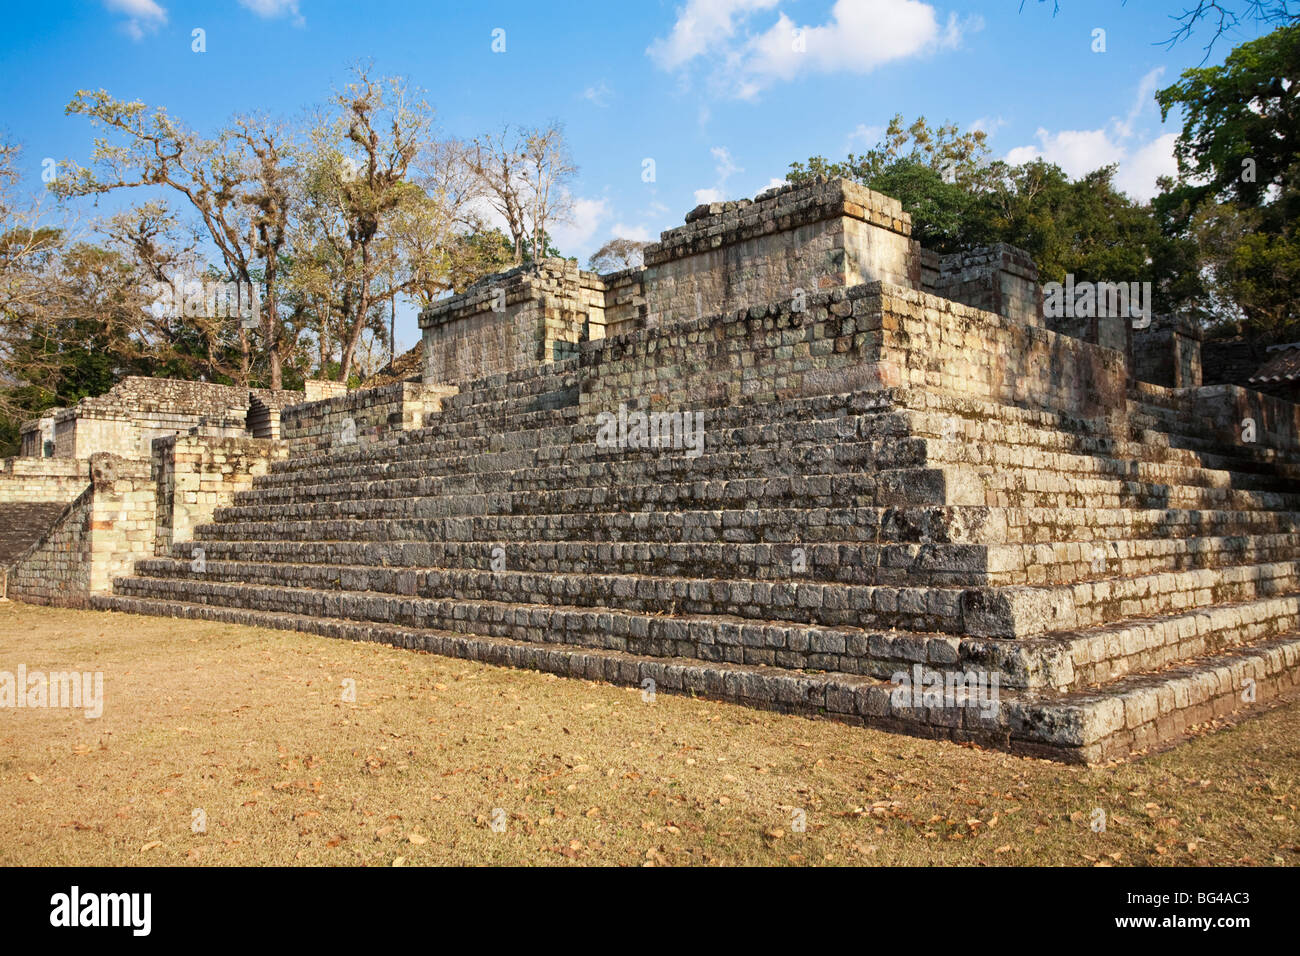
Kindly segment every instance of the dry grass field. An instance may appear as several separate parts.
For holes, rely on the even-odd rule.
[[[1109,768],[1073,767],[665,694],[647,703],[639,691],[311,636],[242,627],[0,603],[0,669],[100,671],[104,676],[104,712],[98,720],[68,709],[0,709],[0,865],[267,864],[340,865],[522,864],[666,865],[707,864],[1171,865],[1300,863],[1300,704],[1293,703],[1142,761]],[[1096,807],[1106,813],[1105,833],[1089,827]],[[345,682],[355,682],[355,703],[342,700]],[[193,827],[199,809],[207,827]]]

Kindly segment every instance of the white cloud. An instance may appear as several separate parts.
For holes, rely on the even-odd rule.
[[[1164,72],[1164,67],[1157,67],[1148,72],[1141,80],[1132,105],[1124,120],[1117,124],[1117,129],[1123,137],[1132,136],[1135,125],[1145,111],[1153,106],[1155,93],[1158,88],[1159,81]]]
[[[272,19],[284,16],[292,16],[295,26],[305,26],[305,20],[302,16],[299,9],[299,0],[239,0],[239,4],[264,19]]]
[[[728,150],[724,147],[713,147],[710,151],[717,163],[715,168],[719,181],[719,186],[725,186],[726,181],[736,172],[744,172],[743,168],[736,165]]]
[[[591,242],[611,213],[608,200],[577,197],[573,202],[571,222],[556,225],[548,230],[551,234],[553,244],[566,255],[583,258],[592,251]]]
[[[106,8],[114,12],[124,14],[128,17],[123,29],[135,40],[141,40],[146,33],[152,33],[167,22],[167,11],[153,0],[105,0]]]
[[[618,221],[611,227],[611,232],[614,237],[629,239],[642,242],[652,242],[652,235],[649,229],[644,224],[628,225]]]
[[[975,120],[970,126],[971,131],[982,131],[991,136],[999,129],[1007,125],[1008,121],[1000,115],[996,117],[981,117]]]
[[[877,144],[885,131],[885,127],[877,125],[860,124],[848,134],[845,144],[841,151],[843,153],[857,152],[863,150],[869,149]]]
[[[588,87],[583,92],[582,97],[588,100],[597,106],[603,108],[608,106],[612,92],[603,79],[596,84]]]
[[[707,53],[732,37],[735,31],[733,19],[738,15],[742,18],[756,11],[769,9],[777,4],[777,0],[688,0],[685,6],[678,10],[678,17],[669,36],[653,40],[647,52],[663,70],[675,70],[697,57]]]
[[[1106,165],[1119,164],[1115,179],[1116,187],[1138,200],[1147,200],[1156,194],[1156,178],[1175,173],[1174,145],[1177,134],[1165,134],[1144,141],[1137,131],[1144,113],[1153,107],[1153,96],[1164,68],[1158,68],[1149,72],[1139,81],[1133,104],[1123,118],[1114,117],[1102,128],[1087,130],[1061,130],[1053,132],[1041,127],[1036,132],[1037,144],[1015,147],[1004,156],[1007,162],[1017,165],[1039,157],[1057,165],[1071,177],[1076,178]]]
[[[715,173],[718,179],[715,186],[695,190],[694,194],[697,205],[724,201],[727,181],[733,174],[745,171],[736,164],[729,151],[724,147],[713,147],[710,151],[715,161]]]
[[[1126,147],[1113,139],[1107,130],[1068,130],[1052,133],[1041,127],[1036,134],[1039,141],[1038,146],[1023,146],[1012,149],[1007,155],[1007,162],[1019,164],[1040,158],[1060,166],[1071,178],[1076,178],[1105,165],[1123,161]]]
[[[1122,163],[1117,178],[1117,186],[1132,196],[1143,199],[1149,198],[1157,193],[1156,181],[1160,176],[1176,176],[1177,166],[1174,150],[1178,134],[1170,133],[1159,137],[1136,150],[1129,159]]]
[[[663,70],[682,70],[700,57],[713,66],[709,83],[722,94],[749,100],[776,82],[792,80],[801,74],[841,72],[867,73],[888,62],[957,45],[963,30],[954,14],[941,26],[933,6],[920,0],[836,0],[827,23],[816,25],[798,25],[782,11],[766,30],[749,28],[754,15],[774,8],[776,0],[691,0],[679,10],[677,19],[669,35],[655,40],[646,52]],[[967,22],[967,28],[979,29],[977,20]]]

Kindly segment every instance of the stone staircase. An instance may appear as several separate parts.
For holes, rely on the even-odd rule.
[[[1264,704],[1300,683],[1300,453],[1227,443],[1192,419],[1178,394],[1146,388],[1093,416],[906,382],[816,393],[739,396],[707,391],[705,446],[698,458],[674,449],[600,449],[586,397],[626,342],[586,343],[578,358],[462,385],[432,424],[370,445],[283,459],[169,555],[141,561],[97,607],[288,628],[578,676],[692,693],[1074,761],[1121,758],[1180,739],[1198,724]],[[628,337],[655,349],[725,325],[758,352],[767,328],[750,311]],[[899,699],[897,673],[936,675],[956,690],[945,699]],[[962,678],[995,674],[998,706],[990,707]],[[798,329],[815,341],[840,293]],[[789,329],[775,308],[763,322]]]

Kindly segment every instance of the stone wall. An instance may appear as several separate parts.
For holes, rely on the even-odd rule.
[[[1193,324],[1177,315],[1153,316],[1151,324],[1146,329],[1133,329],[1131,364],[1133,376],[1137,380],[1172,388],[1199,387],[1202,383],[1202,334]]]
[[[812,296],[805,312],[793,312],[784,304],[759,306],[676,325],[666,333],[640,332],[584,346],[581,404],[585,415],[616,410],[621,401],[638,407],[682,411],[883,387],[920,388],[1091,418],[1102,418],[1124,412],[1126,373],[1123,354],[907,288],[873,282]]]
[[[90,484],[63,513],[46,534],[9,570],[6,583],[8,596],[32,603],[85,607],[92,593],[109,593],[114,577],[129,574],[136,559],[151,555],[154,549],[156,504],[149,463],[99,453],[90,459]]]
[[[605,285],[604,325],[592,324],[590,337],[594,339],[606,336],[617,336],[646,327],[648,319],[648,307],[645,295],[644,269],[638,267],[600,276]]]
[[[279,443],[255,438],[217,438],[191,435],[155,439],[151,467],[151,476],[157,488],[156,554],[169,554],[172,543],[192,540],[195,527],[210,521],[216,508],[230,504],[236,492],[250,488],[255,476],[267,473],[271,461],[285,457],[287,449]]]
[[[74,407],[57,411],[53,416],[54,453],[57,457],[87,459],[95,453],[103,452],[140,460],[149,460],[153,439],[197,430],[202,434],[220,437],[245,437],[252,433],[272,438],[278,426],[278,411],[290,403],[301,402],[304,393],[285,390],[250,389],[200,382],[128,376],[103,395],[82,400]],[[24,454],[37,451],[37,441],[24,438]],[[250,431],[249,412],[251,404],[260,408]]]
[[[1200,388],[1193,393],[1192,406],[1188,411],[1202,427],[1213,432],[1218,439],[1227,444],[1244,444],[1244,422],[1249,418],[1255,425],[1255,445],[1293,450],[1300,448],[1300,405],[1235,385],[1220,385]]]
[[[1271,358],[1267,344],[1238,340],[1211,339],[1203,342],[1202,350],[1203,385],[1231,384],[1245,386],[1258,369]]]
[[[650,324],[664,326],[717,313],[804,297],[833,288],[880,280],[902,286],[919,287],[921,279],[920,249],[910,238],[911,221],[899,202],[842,179],[772,189],[751,200],[701,205],[686,216],[686,225],[664,232],[659,242],[646,247],[644,286]]]
[[[89,468],[86,462],[69,459],[12,457],[0,461],[0,503],[29,502],[71,502],[89,483]]]
[[[1088,317],[1066,316],[1057,317],[1047,316],[1044,321],[1045,326],[1052,331],[1093,344],[1119,351],[1127,355],[1131,353],[1132,319],[1118,316]]]
[[[25,457],[53,457],[55,444],[55,432],[54,423],[56,414],[64,409],[53,408],[46,411],[40,418],[22,423],[20,430],[20,456]]]
[[[249,399],[248,389],[197,382],[131,376],[123,379],[104,395],[85,399],[55,416],[55,454],[64,458],[89,458],[93,453],[104,452],[129,458],[148,460],[152,439],[198,427],[214,434],[242,435],[246,433],[246,416]]]
[[[583,340],[603,337],[605,323],[606,285],[598,275],[580,270],[574,261],[547,258],[536,266],[523,266],[475,284],[466,293],[434,303],[420,314],[425,360],[424,383],[445,384],[471,380],[572,357]]]
[[[444,397],[458,393],[454,386],[400,382],[378,388],[357,390],[334,398],[290,406],[281,413],[281,439],[287,443],[287,453],[294,456],[328,451],[346,446],[368,445],[393,437],[400,431],[422,427],[426,419],[440,411]]]
[[[6,567],[27,552],[50,528],[66,508],[90,483],[88,462],[68,459],[15,457],[0,461],[0,568]]]
[[[926,251],[922,253],[922,290],[947,299],[1010,318],[1028,325],[1043,326],[1042,299],[1037,266],[1027,252],[1006,244],[997,244],[947,255],[940,255]]]

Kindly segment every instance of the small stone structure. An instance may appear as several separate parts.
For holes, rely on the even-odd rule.
[[[661,327],[714,313],[787,300],[795,308],[813,294],[875,281],[928,292],[1037,326],[1043,325],[1037,270],[1027,253],[1004,244],[943,256],[924,251],[911,237],[911,220],[899,202],[844,179],[773,188],[750,200],[701,205],[687,214],[685,225],[667,231],[644,251],[644,267],[601,276],[581,270],[568,260],[549,259],[483,280],[465,293],[439,301],[421,314],[426,383],[448,384],[553,362],[576,354],[579,343],[651,327]]]
[[[94,456],[89,486],[11,570],[11,596],[123,611],[287,628],[674,692],[690,693],[1072,761],[1118,759],[1175,742],[1205,721],[1255,709],[1300,687],[1300,406],[1235,384],[1200,385],[1197,334],[1172,318],[1136,330],[1126,321],[1045,322],[1033,262],[1005,245],[940,257],[920,249],[897,202],[843,181],[822,181],[699,208],[647,250],[644,268],[599,276],[557,259],[492,277],[422,313],[424,382],[402,381],[282,408],[278,438],[220,435],[220,418],[150,443],[150,461]]]

